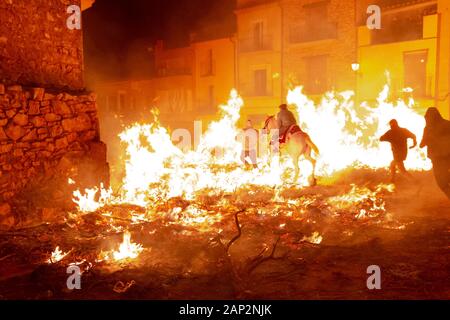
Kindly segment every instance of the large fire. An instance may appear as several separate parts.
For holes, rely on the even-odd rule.
[[[236,139],[240,131],[237,126],[243,101],[234,89],[227,104],[220,106],[221,119],[211,123],[195,149],[184,151],[173,143],[169,132],[156,121],[149,124],[135,124],[121,133],[120,138],[126,145],[125,175],[121,190],[118,194],[104,188],[96,189],[86,190],[85,195],[78,191],[73,194],[80,212],[92,212],[111,204],[133,204],[147,209],[146,217],[140,215],[141,222],[157,214],[153,209],[156,204],[175,198],[193,201],[203,194],[214,195],[230,194],[249,187],[268,187],[275,191],[273,197],[280,200],[280,191],[286,188],[286,182],[292,182],[292,160],[265,152],[259,158],[258,167],[247,171],[240,162],[242,144]],[[413,99],[406,103],[400,100],[394,103],[388,101],[389,88],[387,85],[380,94],[375,107],[365,103],[355,107],[352,92],[328,93],[318,105],[302,93],[302,86],[290,91],[287,97],[289,104],[295,105],[300,125],[318,146],[321,152],[318,156],[317,171],[320,179],[325,182],[333,179],[339,171],[352,167],[364,167],[374,169],[388,167],[392,158],[389,145],[380,143],[379,138],[388,128],[389,121],[393,118],[416,134],[420,141],[425,123],[423,117],[415,111]],[[384,199],[377,199],[381,193],[394,191],[392,185],[381,185],[374,190],[354,186],[348,194],[328,199],[327,205],[338,211],[350,207],[358,208],[358,204],[365,203],[355,213],[355,217],[361,218],[384,210]],[[213,215],[192,203],[187,208],[175,207],[165,214],[172,219],[186,225],[194,225],[201,229],[221,219],[220,212]],[[406,165],[410,170],[429,170],[431,165],[423,151],[418,148],[411,150]],[[304,187],[308,185],[308,178],[312,169],[309,162],[301,161],[301,175],[294,185]],[[260,149],[266,148],[263,142]]]

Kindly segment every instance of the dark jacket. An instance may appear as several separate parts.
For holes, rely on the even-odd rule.
[[[290,111],[286,109],[282,109],[277,115],[277,119],[279,131],[280,136],[281,136],[288,130],[291,125],[293,125],[297,124],[294,114]]]
[[[380,139],[382,141],[386,141],[391,143],[392,151],[394,156],[394,160],[399,161],[403,161],[407,158],[408,146],[407,141],[409,138],[415,140],[416,136],[408,130],[400,127],[396,127],[391,129],[384,134]]]

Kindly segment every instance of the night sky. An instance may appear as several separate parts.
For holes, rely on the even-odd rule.
[[[83,13],[84,48],[86,71],[86,81],[89,86],[100,80],[111,80],[129,78],[144,78],[152,75],[151,56],[148,50],[156,40],[161,39],[165,40],[167,46],[181,46],[187,44],[191,32],[201,33],[206,30],[211,30],[211,26],[216,26],[225,34],[234,29],[235,23],[234,12],[235,0],[96,0],[95,5]]]

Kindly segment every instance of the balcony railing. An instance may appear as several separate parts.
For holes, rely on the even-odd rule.
[[[241,39],[239,42],[239,48],[240,52],[248,52],[263,51],[272,50],[273,47],[272,42],[272,37],[270,36],[265,36],[267,37],[257,38],[253,38]]]
[[[157,71],[157,75],[160,77],[176,76],[185,75],[190,75],[192,74],[192,70],[189,68],[183,68],[179,67],[181,68],[159,68]]]
[[[200,76],[203,77],[214,76],[216,73],[216,64],[214,60],[213,62],[205,63],[201,64],[200,71]]]
[[[331,23],[326,23],[320,22],[320,23],[312,25],[305,24],[300,26],[292,27],[290,31],[290,35],[289,35],[291,43],[302,43],[316,41],[331,39],[337,39],[337,24]]]

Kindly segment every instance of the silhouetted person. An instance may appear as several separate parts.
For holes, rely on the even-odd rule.
[[[258,139],[258,131],[253,126],[251,120],[248,120],[247,123],[246,128],[243,129],[243,149],[241,155],[241,161],[246,165],[250,165],[254,168],[258,167],[257,166],[257,161]],[[250,161],[249,163],[248,158]]]
[[[283,104],[279,106],[280,110],[278,114],[277,115],[278,128],[279,130],[280,144],[285,142],[287,130],[293,125],[297,125],[297,123],[296,119],[294,115],[291,111],[289,111],[286,104]]]
[[[437,108],[432,107],[428,109],[425,115],[426,125],[424,132],[422,141],[420,145],[421,148],[427,146],[428,159],[429,157],[433,164],[433,170],[436,182],[441,189],[447,196],[450,200],[450,121],[443,119]]]
[[[389,122],[391,129],[384,134],[379,140],[382,141],[390,142],[393,154],[393,160],[390,167],[391,175],[391,181],[394,182],[397,168],[399,169],[401,173],[408,175],[410,177],[412,177],[406,170],[404,166],[404,161],[406,160],[408,152],[408,139],[412,139],[414,144],[410,148],[414,148],[417,144],[416,136],[408,130],[399,126],[397,120],[392,120]]]

